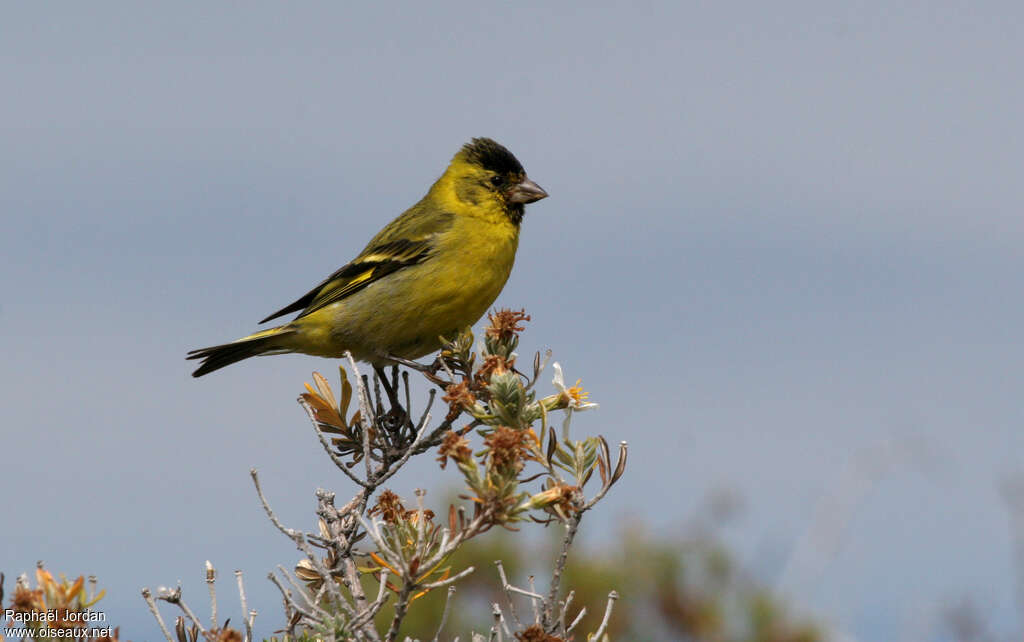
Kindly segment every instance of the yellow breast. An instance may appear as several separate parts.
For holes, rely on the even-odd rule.
[[[510,224],[500,225],[475,217],[457,216],[452,228],[441,235],[431,256],[421,263],[398,271],[338,302],[300,319],[295,324],[302,327],[295,341],[301,352],[339,358],[348,349],[359,359],[381,363],[380,355],[390,354],[414,360],[440,348],[442,336],[449,338],[479,320],[500,294],[511,272],[518,243],[518,228]]]

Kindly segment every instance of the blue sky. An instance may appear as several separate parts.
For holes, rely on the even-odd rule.
[[[969,595],[1003,637],[1019,632],[1008,518],[997,485],[1024,470],[1021,401],[1024,262],[1021,5],[1014,3],[725,3],[440,4],[434,7],[183,3],[144,7],[129,3],[9,7],[0,28],[0,212],[0,285],[0,416],[4,491],[0,567],[10,577],[44,559],[54,571],[99,574],[108,612],[137,640],[157,636],[137,589],[182,580],[200,604],[202,562],[246,570],[264,633],[277,624],[275,589],[262,579],[269,568],[297,557],[260,514],[246,471],[256,465],[282,518],[298,526],[311,516],[314,487],[346,488],[316,445],[294,397],[312,369],[334,373],[328,361],[296,356],[252,361],[196,382],[182,358],[187,349],[237,337],[353,256],[377,229],[420,197],[462,142],[491,135],[511,148],[552,198],[529,207],[515,272],[498,302],[533,313],[523,352],[551,346],[571,379],[581,377],[602,410],[580,417],[579,428],[630,441],[634,466],[604,506],[603,520],[635,514],[671,535],[714,488],[733,488],[746,499],[746,512],[727,537],[757,575],[857,640],[928,639],[941,605]],[[834,555],[797,545],[837,498],[854,497]],[[440,473],[426,463],[395,481],[399,493],[444,486]]]

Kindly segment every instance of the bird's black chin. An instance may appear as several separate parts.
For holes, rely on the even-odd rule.
[[[520,225],[524,215],[525,209],[524,205],[519,203],[509,203],[506,207],[506,213],[511,222],[515,225]]]

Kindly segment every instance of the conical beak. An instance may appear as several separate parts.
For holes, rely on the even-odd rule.
[[[547,192],[534,182],[528,178],[524,178],[521,182],[514,186],[507,194],[507,200],[512,203],[525,204],[534,202],[542,199],[548,196]]]

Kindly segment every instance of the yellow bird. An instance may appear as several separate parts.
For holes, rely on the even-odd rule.
[[[192,376],[198,377],[252,356],[295,352],[337,358],[350,350],[354,357],[378,367],[392,362],[391,357],[414,360],[440,348],[440,337],[450,337],[476,322],[498,296],[512,270],[525,205],[546,197],[548,193],[528,178],[520,162],[506,148],[489,138],[475,138],[459,150],[444,173],[422,199],[382,229],[355,259],[335,272],[303,296],[264,319],[260,323],[301,310],[293,321],[225,344],[193,350],[186,358],[203,360]]]

